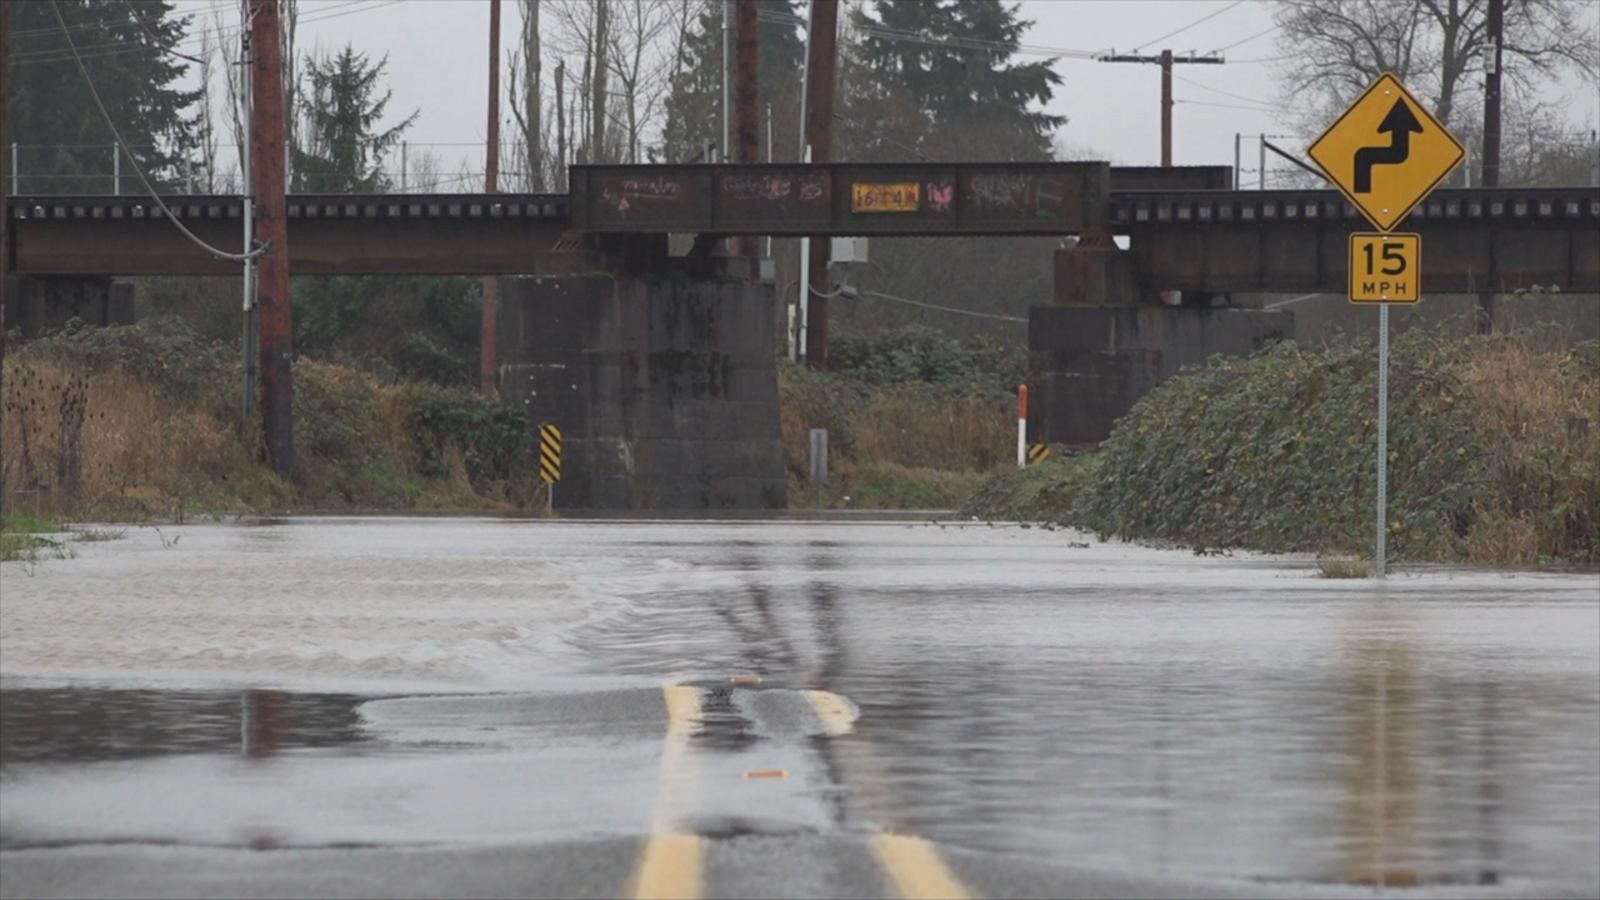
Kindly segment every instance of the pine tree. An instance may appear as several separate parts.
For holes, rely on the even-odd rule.
[[[858,40],[847,48],[841,96],[843,119],[836,135],[837,154],[850,159],[905,159],[908,149],[930,158],[1049,159],[1051,134],[1066,118],[1039,111],[1062,81],[1049,60],[1027,63],[1013,62],[1021,37],[1033,22],[1018,18],[1019,9],[996,0],[878,0],[871,9],[857,9],[851,22]]]
[[[698,20],[686,38],[666,106],[667,119],[663,136],[664,161],[679,162],[698,157],[706,140],[722,144],[722,77],[723,55],[722,15],[724,4],[719,0],[703,3]],[[803,0],[759,0],[759,102],[764,114],[769,105],[776,113],[791,111],[798,99],[799,73],[804,60],[802,16]],[[794,158],[794,154],[781,151],[794,146],[794,127],[785,127],[790,117],[780,118],[777,159]]]
[[[378,130],[393,92],[380,89],[388,57],[374,63],[348,45],[334,57],[306,57],[300,101],[301,123],[295,138],[292,190],[318,193],[377,192],[389,189],[391,180],[382,170],[383,158],[418,117],[416,112],[393,126]]]
[[[178,87],[190,65],[170,52],[184,39],[192,17],[173,15],[173,3],[163,0],[57,0],[65,24],[115,125],[148,175],[162,188],[181,182],[188,157],[195,149],[195,108],[202,93]],[[11,6],[10,52],[4,81],[9,95],[7,133],[18,145],[19,193],[105,193],[113,190],[113,135],[95,105],[49,2],[5,3]],[[122,191],[141,190],[124,159]]]

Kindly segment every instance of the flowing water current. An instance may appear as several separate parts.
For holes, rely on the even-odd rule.
[[[1207,556],[1092,541],[1082,535],[972,523],[595,521],[538,522],[479,519],[299,519],[249,524],[130,530],[124,540],[83,546],[78,558],[0,569],[0,851],[122,842],[233,847],[264,839],[308,847],[546,840],[636,832],[653,801],[655,721],[587,732],[570,723],[604,711],[584,697],[655,696],[662,683],[713,684],[759,675],[764,686],[832,691],[859,713],[853,733],[817,758],[804,742],[791,755],[793,790],[750,805],[741,825],[777,820],[820,833],[872,819],[961,850],[1055,861],[1111,872],[1153,872],[1275,883],[1493,886],[1543,880],[1600,886],[1600,576],[1433,569],[1402,572],[1386,583],[1321,579],[1307,559]],[[495,787],[511,771],[541,773],[537,817]],[[549,698],[553,712],[488,711],[521,697]],[[418,701],[472,711],[417,717]]]

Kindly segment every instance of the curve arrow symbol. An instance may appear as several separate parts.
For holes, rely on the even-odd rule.
[[[1378,127],[1379,134],[1389,133],[1391,137],[1390,145],[1380,147],[1365,147],[1357,150],[1354,159],[1354,193],[1371,193],[1371,173],[1373,166],[1381,164],[1401,164],[1409,158],[1410,133],[1421,134],[1424,129],[1403,98],[1399,98]]]

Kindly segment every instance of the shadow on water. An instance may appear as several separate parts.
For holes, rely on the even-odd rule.
[[[47,762],[57,764],[127,760],[174,754],[236,753],[258,759],[283,750],[338,747],[370,740],[360,729],[356,708],[373,697],[343,694],[299,694],[254,690],[235,691],[0,687],[0,766]]]

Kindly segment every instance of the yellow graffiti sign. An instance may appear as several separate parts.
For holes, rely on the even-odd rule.
[[[917,212],[920,208],[920,184],[912,182],[902,183],[853,183],[851,211],[855,213],[900,212]]]

